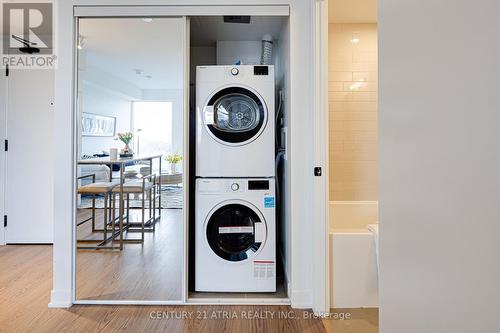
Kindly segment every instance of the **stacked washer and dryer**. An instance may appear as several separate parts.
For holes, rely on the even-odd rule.
[[[275,93],[274,66],[198,66],[196,70],[196,157],[195,212],[195,290],[202,292],[276,292],[276,229],[275,206],[275,154],[274,103]]]

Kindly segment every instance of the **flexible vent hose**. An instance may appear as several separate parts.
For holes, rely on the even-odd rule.
[[[261,64],[264,65],[271,65],[272,63],[272,58],[273,40],[272,36],[268,34],[267,34],[262,37],[262,45],[261,60]]]

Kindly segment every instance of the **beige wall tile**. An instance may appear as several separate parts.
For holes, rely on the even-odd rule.
[[[352,72],[353,80],[354,81],[363,81],[376,82],[378,81],[377,72],[370,71],[372,72]]]
[[[328,84],[329,93],[330,92],[338,92],[343,91],[343,83],[341,82],[331,82],[331,80]]]
[[[351,92],[351,100],[354,101],[377,101],[377,95],[378,95],[376,91],[374,92],[366,92],[355,91]]]
[[[353,53],[352,58],[353,62],[371,62],[369,63],[377,62],[377,54],[375,51],[371,50],[370,51],[364,50],[355,50]]]
[[[352,100],[351,92],[348,92],[344,91],[342,92],[329,92],[329,101],[348,101]]]
[[[355,72],[362,71],[377,71],[377,63],[375,62],[354,62],[350,63],[346,63],[343,67],[345,71],[351,71]]]
[[[354,81],[352,82],[345,82],[343,83],[344,91],[360,91],[377,92],[378,88],[376,82],[364,82]]]
[[[347,200],[351,201],[366,200],[377,200],[378,182],[378,128],[377,119],[378,100],[377,47],[377,29],[376,24],[330,24],[329,29],[330,34],[329,57],[329,120],[330,196],[331,200]],[[351,42],[353,38],[359,39],[358,43]]]
[[[347,81],[351,81],[353,80],[352,76],[352,72],[346,71],[332,71],[330,72],[329,73],[329,81],[340,81],[342,82]]]

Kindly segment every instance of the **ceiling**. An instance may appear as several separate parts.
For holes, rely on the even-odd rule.
[[[231,23],[224,23],[222,16],[199,16],[195,17],[191,17],[191,45],[196,46],[215,46],[216,40],[233,41],[239,40],[242,41],[259,41],[264,34],[271,34],[274,39],[278,39],[282,28],[285,21],[285,17],[252,16],[249,24]]]
[[[103,18],[99,19],[80,19],[79,34],[84,38],[82,44],[88,66],[95,68],[134,85],[141,89],[178,89],[182,87],[183,36],[179,30],[180,26],[180,19],[165,19],[155,18],[151,22],[147,22],[141,18]],[[136,69],[143,70],[142,74],[136,74]],[[152,78],[146,78],[148,74]]]
[[[328,6],[329,8],[329,23],[377,23],[377,0],[329,0]]]

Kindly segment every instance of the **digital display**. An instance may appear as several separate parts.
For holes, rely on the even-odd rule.
[[[269,181],[267,180],[251,180],[249,181],[248,182],[248,189],[251,190],[269,190]]]
[[[254,66],[254,75],[268,75],[268,66]]]

